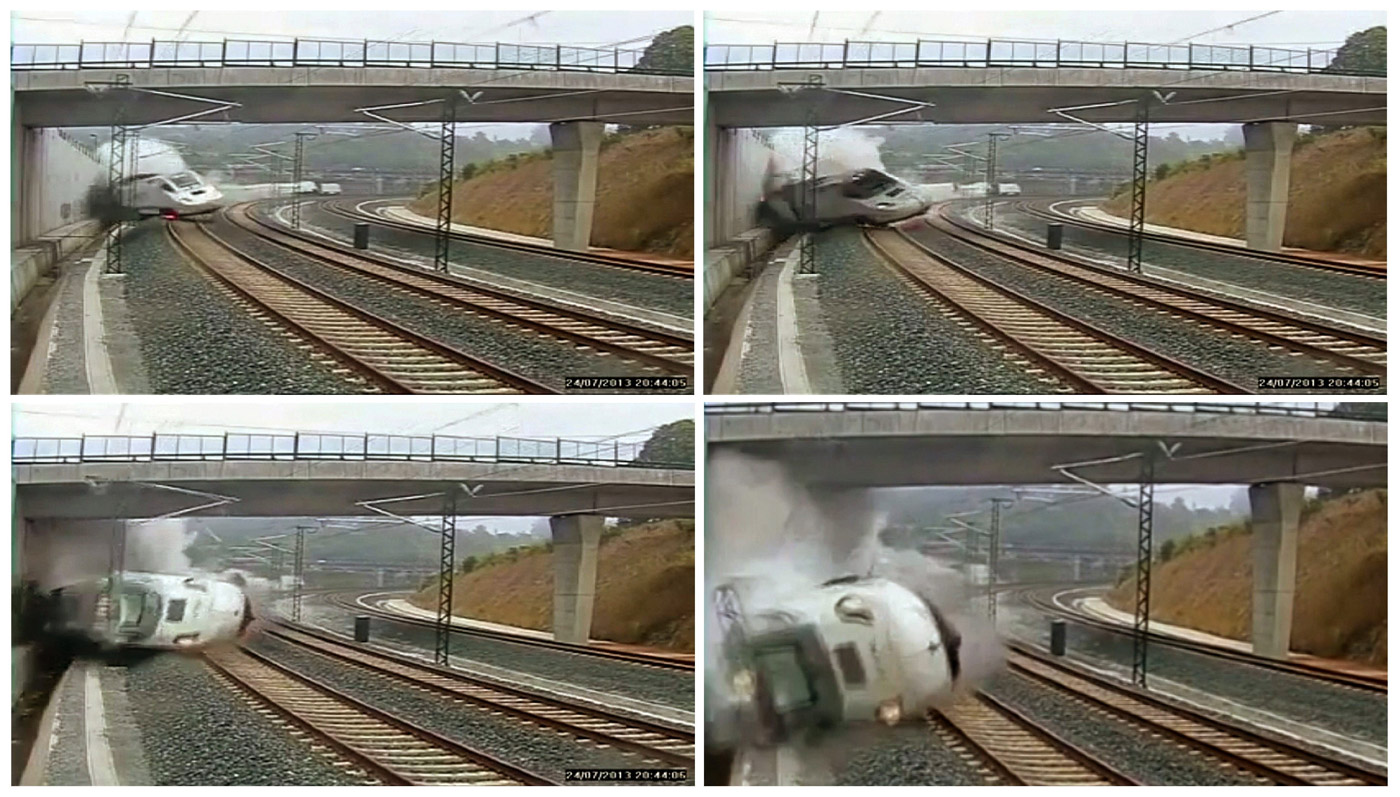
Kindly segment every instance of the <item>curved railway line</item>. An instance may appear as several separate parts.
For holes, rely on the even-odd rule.
[[[457,701],[574,738],[639,756],[649,765],[694,767],[694,730],[678,728],[541,695],[451,669],[431,665],[359,646],[325,633],[278,622],[264,628],[264,634],[318,656]]]
[[[1002,702],[988,695],[979,693],[959,703],[945,712],[930,711],[927,720],[934,733],[951,749],[960,753],[971,753],[989,785],[1055,785],[1064,786],[1143,785],[1101,761]]]
[[[1387,775],[1332,758],[1177,705],[1114,680],[1074,668],[1028,645],[1013,642],[1008,645],[1007,667],[1013,673],[1060,692],[1090,709],[1126,722],[1168,742],[1196,751],[1222,766],[1248,773],[1264,784],[1291,785],[1386,785]]]
[[[1056,310],[1021,293],[992,282],[938,254],[893,228],[864,228],[865,239],[916,287],[953,309],[963,318],[977,325],[983,333],[1008,346],[1067,385],[1075,393],[1237,393],[1250,391],[1153,351]]]
[[[1249,249],[1241,246],[1189,238],[1170,234],[1144,231],[1143,236],[1145,240],[1226,254],[1234,256],[1281,263],[1315,269],[1385,280],[1387,276],[1386,268],[1358,263],[1286,252],[1271,252]],[[1086,229],[1126,236],[1127,229],[1114,224],[1094,221],[1057,209],[1058,205],[1066,204],[1064,200],[1052,202],[1023,200],[1013,203],[1013,207],[1024,214],[1047,221],[1069,224]]]
[[[394,322],[351,305],[310,284],[285,275],[218,237],[204,223],[175,223],[164,228],[178,249],[255,315],[269,317],[361,378],[367,392],[437,394],[506,394],[555,392],[546,386],[418,334]]]
[[[228,209],[224,215],[237,227],[260,238],[328,266],[347,269],[383,284],[387,289],[487,319],[562,342],[631,361],[659,373],[690,376],[694,369],[694,346],[691,338],[519,296],[505,291],[473,284],[455,277],[406,265],[386,258],[337,245],[280,226],[256,214],[245,204]]]
[[[450,234],[452,239],[495,248],[559,259],[689,280],[694,279],[694,266],[641,259],[590,251],[576,252],[495,237],[455,231]],[[431,226],[390,218],[379,213],[361,211],[360,206],[373,202],[402,205],[404,200],[333,200],[320,203],[327,212],[354,221],[367,222],[380,226],[430,236],[436,233]]]
[[[1271,659],[1246,652],[1156,632],[1148,632],[1152,644],[1171,647],[1264,669],[1312,678],[1329,683],[1375,693],[1388,694],[1388,679],[1369,676],[1363,673],[1346,672],[1303,661]],[[1057,603],[1045,595],[1042,589],[1023,589],[1020,599],[1044,614],[1060,617],[1080,625],[1123,636],[1132,636],[1132,628],[1081,613]]]
[[[327,748],[348,765],[365,771],[372,779],[387,785],[559,785],[551,780],[386,713],[321,682],[297,672],[247,648],[209,650],[204,653],[205,662],[229,682]]]
[[[989,234],[970,222],[951,216],[946,205],[937,216],[924,217],[923,222],[941,235],[989,253],[1045,277],[1073,284],[1083,291],[1103,294],[1128,302],[1151,312],[1161,312],[1191,324],[1210,327],[1226,334],[1240,336],[1320,360],[1326,360],[1364,375],[1386,375],[1386,338],[1296,318],[1223,299],[1201,295],[1118,269],[1096,266],[1049,255],[1037,247]]]
[[[478,628],[453,626],[451,634],[556,650],[577,655],[618,661],[670,670],[695,672],[695,660],[630,650],[589,645],[580,645]],[[378,607],[356,602],[353,598],[359,595],[341,593],[329,596],[331,603],[345,609],[381,618],[398,624],[430,629],[436,628],[434,621],[410,616]]]

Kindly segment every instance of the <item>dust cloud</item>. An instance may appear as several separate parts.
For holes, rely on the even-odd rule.
[[[884,140],[855,128],[841,128],[820,133],[818,141],[817,174],[823,176],[863,168],[871,168],[887,171],[879,149]],[[769,145],[773,153],[770,163],[770,172],[795,179],[801,168],[803,156],[803,130],[795,128],[780,128],[768,134]]]

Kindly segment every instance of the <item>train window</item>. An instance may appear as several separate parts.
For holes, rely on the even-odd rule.
[[[199,187],[201,183],[198,177],[192,172],[181,172],[167,178],[177,187],[185,189],[190,188]]]
[[[785,647],[761,651],[755,657],[755,662],[762,675],[763,681],[772,697],[773,708],[780,714],[813,705],[815,701],[813,689],[796,650]]]
[[[187,601],[184,599],[171,599],[168,604],[168,608],[166,617],[167,621],[176,622],[182,621],[184,616]]]
[[[843,622],[873,625],[874,621],[874,612],[859,596],[849,595],[840,599],[835,606],[836,613]]]
[[[880,193],[895,184],[894,180],[881,172],[869,169],[854,172],[843,189],[843,194],[848,197],[858,199],[868,199]]]
[[[834,647],[833,651],[844,682],[847,686],[856,687],[864,686],[866,682],[866,674],[856,646],[852,643],[846,643]]]

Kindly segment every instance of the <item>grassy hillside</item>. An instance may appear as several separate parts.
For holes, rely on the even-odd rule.
[[[1384,127],[1351,129],[1318,136],[1302,135],[1294,148],[1290,181],[1290,198],[1284,238],[1285,245],[1323,251],[1349,252],[1379,259],[1386,257],[1386,132]],[[1175,164],[1168,175],[1149,184],[1147,199],[1147,222],[1238,238],[1244,238],[1245,188],[1243,151],[1238,151]],[[1130,213],[1130,196],[1125,190],[1104,205],[1106,211],[1125,217]]]
[[[606,534],[599,550],[598,581],[591,636],[600,639],[687,652],[694,651],[694,525],[692,521],[664,521]],[[536,546],[486,558],[454,581],[454,614],[522,627],[549,631],[552,622],[553,554],[548,546]],[[411,599],[418,607],[435,608],[436,586],[431,586]]]
[[[1292,650],[1327,657],[1348,659],[1385,666],[1387,659],[1386,490],[1373,490],[1308,505],[1299,536],[1297,587],[1293,617]],[[1235,639],[1248,640],[1251,621],[1252,552],[1248,524],[1223,528],[1185,542],[1165,563],[1153,565],[1151,618]],[[1123,611],[1132,611],[1133,580],[1129,578],[1108,595],[1109,603]]]
[[[605,137],[599,159],[597,193],[591,243],[595,246],[689,258],[693,255],[693,181],[694,177],[693,134],[690,128],[667,127]],[[497,160],[469,172],[470,178],[454,186],[453,215],[456,222],[547,239],[552,233],[553,176],[551,155],[547,151]],[[432,215],[436,206],[435,194],[420,199],[411,206],[416,212]]]

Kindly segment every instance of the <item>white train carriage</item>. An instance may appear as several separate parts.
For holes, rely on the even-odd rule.
[[[717,589],[716,603],[724,638],[730,723],[744,739],[761,744],[778,744],[806,732],[850,723],[881,722],[892,725],[907,719],[919,719],[933,702],[951,693],[960,676],[960,635],[935,606],[906,588],[887,579],[846,576],[803,591],[764,596],[753,582],[730,582]]]
[[[221,192],[192,170],[167,174],[145,174],[131,178],[132,186],[128,189],[132,210],[141,217],[159,216],[170,219],[188,217],[212,212],[224,206],[225,200]]]
[[[237,637],[253,619],[250,601],[239,585],[204,575],[183,575],[125,571],[114,576],[76,583],[54,591],[55,609],[51,630],[59,634],[81,637],[104,648],[141,648],[172,649],[193,648]]]
[[[760,221],[777,228],[818,228],[846,224],[879,225],[893,223],[922,215],[932,204],[912,185],[877,169],[858,169],[816,178],[815,216],[804,208],[805,181],[788,182],[767,193],[760,208]]]

